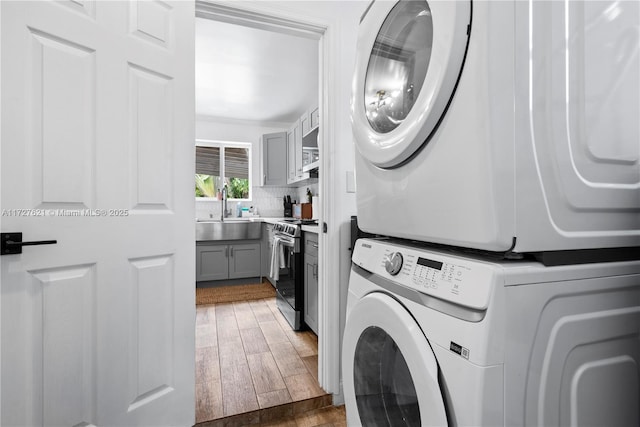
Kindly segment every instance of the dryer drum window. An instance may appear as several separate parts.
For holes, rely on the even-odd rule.
[[[373,129],[380,133],[388,133],[401,124],[413,106],[422,87],[429,66],[433,41],[433,25],[431,11],[426,1],[400,1],[391,11],[383,23],[372,48],[366,74],[364,99],[366,116]]]
[[[359,339],[355,350],[354,371],[354,385],[358,412],[363,426],[390,426],[389,422],[399,426],[417,426],[421,425],[417,394],[407,363],[396,343],[381,327],[369,327],[364,330]]]

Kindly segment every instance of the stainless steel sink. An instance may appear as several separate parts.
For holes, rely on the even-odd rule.
[[[225,219],[224,222],[217,220],[196,221],[196,241],[234,240],[261,239],[261,222],[251,221],[251,219]]]

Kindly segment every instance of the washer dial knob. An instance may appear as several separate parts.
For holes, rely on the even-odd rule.
[[[400,271],[402,267],[403,263],[403,259],[402,254],[398,252],[394,252],[387,256],[385,262],[385,268],[388,273],[393,276],[397,275]]]

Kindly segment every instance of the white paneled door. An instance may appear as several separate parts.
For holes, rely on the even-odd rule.
[[[1,256],[1,426],[136,426],[191,425],[194,421],[194,367],[195,293],[193,172],[194,44],[194,4],[180,1],[76,1],[1,1],[1,186],[2,232],[22,232],[24,241],[56,239],[58,244],[24,247],[21,254]]]

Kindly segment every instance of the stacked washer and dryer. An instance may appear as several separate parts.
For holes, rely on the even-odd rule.
[[[494,425],[640,425],[640,4],[635,1],[373,1],[365,11],[360,24],[351,110],[355,142],[358,224],[362,230],[382,237],[357,240],[354,249],[342,353],[344,393],[349,426]]]

